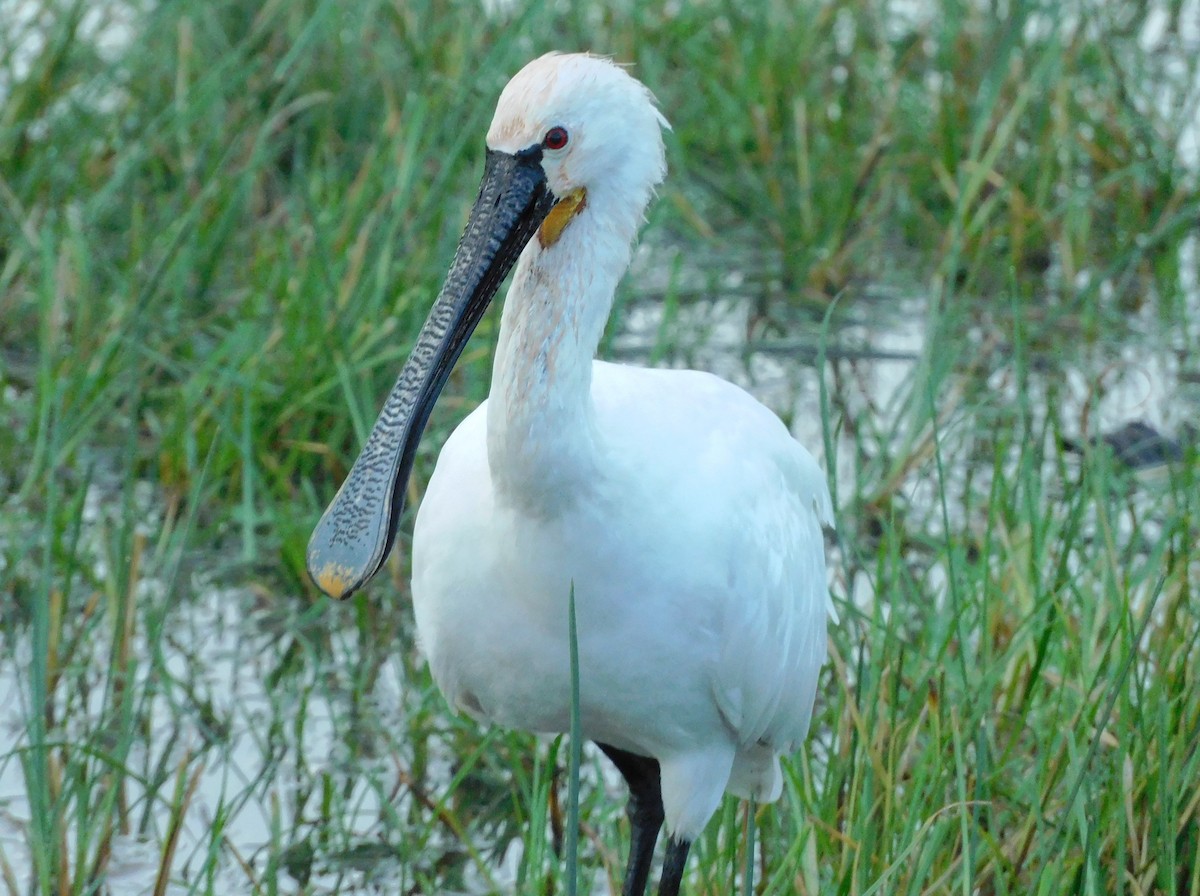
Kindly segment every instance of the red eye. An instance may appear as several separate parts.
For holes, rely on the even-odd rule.
[[[567,145],[569,138],[568,133],[564,127],[557,126],[551,128],[546,134],[543,141],[543,146],[550,150],[558,150],[562,149]]]

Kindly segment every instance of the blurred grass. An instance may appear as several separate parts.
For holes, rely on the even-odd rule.
[[[880,2],[818,3],[532,4],[489,16],[466,0],[96,3],[9,2],[0,40],[0,430],[2,665],[26,724],[0,741],[0,775],[19,766],[24,798],[0,808],[15,818],[0,848],[0,886],[13,893],[128,892],[113,854],[146,844],[146,892],[350,892],[387,879],[404,893],[498,888],[502,854],[520,892],[560,891],[562,752],[508,731],[485,734],[445,710],[414,647],[402,549],[384,582],[346,608],[320,599],[302,570],[309,528],[348,468],[434,294],[476,185],[484,130],[505,77],[545,49],[593,49],[632,63],[671,119],[671,170],[645,240],[706,287],[669,293],[672,303],[710,297],[732,267],[753,310],[749,335],[815,334],[826,310],[838,321],[893,313],[870,298],[880,287],[922,297],[929,344],[887,407],[848,398],[854,365],[830,361],[829,440],[849,445],[853,472],[837,483],[843,513],[836,594],[844,606],[810,751],[791,767],[788,802],[757,813],[761,892],[1200,893],[1196,453],[1154,481],[1133,480],[1099,450],[1070,458],[1060,448],[1073,424],[1060,380],[1065,366],[1105,364],[1136,338],[1197,358],[1196,299],[1181,287],[1200,215],[1196,176],[1177,151],[1182,129],[1197,118],[1195,3],[1017,4],[1005,12],[957,1],[906,14]],[[594,756],[584,767],[582,888],[621,873],[620,800],[604,794]],[[412,486],[418,495],[443,431],[485,394],[497,318],[488,316],[438,409]],[[730,893],[745,869],[742,808],[728,802],[695,850],[693,891]],[[116,50],[96,37],[113,21],[128,31]],[[661,297],[631,281],[621,307]]]

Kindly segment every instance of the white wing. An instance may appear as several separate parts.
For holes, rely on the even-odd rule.
[[[831,501],[823,475],[813,459],[799,444],[789,440],[775,456],[776,468],[760,470],[752,502],[738,502],[735,554],[752,559],[737,565],[734,589],[738,601],[729,604],[723,647],[714,678],[713,690],[718,706],[744,745],[763,744],[785,753],[797,749],[808,731],[819,671],[826,658],[826,618],[832,611],[827,588],[822,525],[833,525]]]
[[[793,438],[778,417],[741,389],[717,377],[696,371],[644,370],[597,363],[595,396],[607,436],[616,429],[618,413],[625,432],[640,435],[641,444],[623,446],[627,457],[641,457],[642,474],[659,480],[655,487],[666,504],[688,509],[694,518],[672,520],[673,524],[696,535],[695,563],[719,572],[696,599],[713,601],[718,629],[717,653],[710,665],[711,691],[718,708],[743,747],[766,746],[777,752],[793,752],[807,734],[819,671],[826,657],[826,616],[834,611],[828,596],[822,527],[833,525],[832,503],[823,473],[811,455]],[[674,465],[653,473],[655,450]],[[718,533],[721,543],[707,541],[706,533]]]

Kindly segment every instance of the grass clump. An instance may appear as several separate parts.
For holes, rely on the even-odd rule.
[[[355,454],[435,292],[475,187],[485,126],[504,79],[537,52],[589,48],[633,63],[672,121],[671,174],[645,235],[655,266],[624,286],[615,332],[664,299],[672,314],[723,334],[722,307],[748,309],[724,362],[768,388],[814,448],[821,420],[841,513],[834,591],[841,613],[809,750],[790,764],[785,802],[748,811],[729,800],[696,847],[688,884],[694,892],[732,892],[746,878],[762,893],[1198,893],[1200,886],[1196,447],[1184,424],[1197,413],[1197,190],[1195,4],[1017,5],[1003,15],[967,2],[903,14],[886,4],[522,4],[489,13],[462,2],[98,4],[41,0],[0,30],[0,678],[9,694],[0,728],[0,893],[561,892],[565,747],[478,727],[448,713],[424,669],[407,607],[403,543],[385,581],[343,607],[321,600],[302,570],[308,532]],[[621,874],[621,796],[608,790],[599,759],[583,754],[578,872],[584,891]],[[415,498],[445,431],[485,394],[496,318],[489,315],[447,389],[417,465]],[[1175,439],[1175,459],[1155,472],[1131,473],[1095,438],[1135,412]],[[665,363],[694,352],[679,323],[650,351]],[[915,323],[920,338],[893,351],[889,340]]]

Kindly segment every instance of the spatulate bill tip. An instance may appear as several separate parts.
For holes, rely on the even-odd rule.
[[[374,574],[381,564],[379,539],[363,538],[363,532],[355,532],[338,513],[341,506],[337,498],[314,529],[307,548],[306,561],[308,573],[319,589],[331,598],[343,601],[364,585]]]
[[[310,553],[308,560],[309,575],[320,590],[328,596],[336,600],[344,600],[351,596],[361,583],[361,577],[355,569],[335,561],[325,560],[315,557]]]

